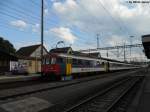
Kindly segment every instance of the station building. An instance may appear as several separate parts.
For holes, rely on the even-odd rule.
[[[41,71],[41,57],[40,59],[41,55],[41,44],[37,44],[39,45],[34,45],[23,47],[20,48],[16,53],[18,57],[18,61],[17,64],[18,62],[17,66],[20,72],[24,72],[25,71],[30,74],[36,73],[40,73]],[[48,52],[44,46],[43,47],[43,53],[44,55],[48,54]]]
[[[146,35],[143,35],[142,38],[142,42],[144,49],[145,54],[149,60],[150,58],[150,34]]]

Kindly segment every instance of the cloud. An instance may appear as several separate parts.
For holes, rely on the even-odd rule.
[[[141,43],[141,35],[150,33],[149,27],[150,23],[149,18],[150,20],[150,14],[149,16],[150,9],[148,4],[130,4],[125,1],[119,0],[110,0],[112,1],[105,0],[107,1],[101,0],[65,0],[61,1],[57,0],[53,0],[51,10],[57,14],[55,15],[58,15],[60,21],[59,22],[60,27],[74,28],[75,27],[76,28],[84,34],[80,37],[79,35],[78,40],[78,44],[83,42],[79,42],[83,35],[84,37],[85,35],[85,42],[93,40],[96,40],[95,34],[100,34],[100,44],[102,41],[101,47],[119,45],[123,45],[123,43],[130,44],[130,37],[132,34],[135,38],[132,41],[132,43]],[[74,47],[79,49],[79,46],[75,47],[75,44]],[[83,46],[82,49],[84,49]],[[95,36],[90,36],[93,35]],[[86,50],[86,45],[85,48]]]
[[[119,36],[117,35],[113,35],[113,36],[109,38],[108,43],[109,45],[114,46],[126,44],[129,44],[128,40],[124,37]],[[126,39],[126,40],[125,41],[125,39]]]
[[[76,26],[78,29],[86,33],[96,34],[100,32],[101,33],[103,33],[104,38],[110,38],[114,35],[116,35],[120,37],[124,37],[129,38],[129,36],[135,34],[135,36],[143,34],[149,33],[149,28],[150,20],[149,22],[150,17],[149,13],[150,9],[147,4],[144,6],[140,4],[134,5],[129,4],[124,1],[116,0],[107,1],[101,0],[82,0],[78,1],[74,0],[66,0],[62,2],[60,1],[54,1],[52,6],[52,10],[59,16],[61,20],[60,22],[63,24],[67,24],[68,27]],[[115,21],[111,18],[112,15],[115,20]],[[101,6],[104,5],[105,9]]]
[[[44,9],[44,14],[47,15],[48,15],[49,11],[48,9]]]
[[[40,24],[36,23],[35,25],[32,25],[32,31],[38,33],[40,32]]]
[[[60,13],[65,13],[69,11],[68,9],[72,10],[77,8],[77,4],[76,4],[75,0],[66,0],[64,3],[60,2],[56,2],[58,1],[54,2],[53,7],[54,9]]]
[[[78,38],[74,35],[72,33],[70,29],[65,27],[56,27],[49,30],[49,32],[51,32],[58,37],[63,39],[67,41],[67,42],[74,43],[74,40]]]
[[[22,30],[26,28],[28,27],[26,26],[28,26],[26,22],[22,20],[18,20],[14,21],[11,21],[10,24],[11,25],[18,28]]]

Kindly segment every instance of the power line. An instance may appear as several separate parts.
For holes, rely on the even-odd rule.
[[[36,6],[41,7],[40,4],[39,4],[33,0],[30,0],[32,4],[34,4]]]
[[[104,9],[107,14],[108,12],[108,14],[112,19],[117,26],[118,26],[120,30],[124,33],[124,32],[121,25],[119,23],[112,15],[105,7],[101,2],[102,1],[98,0],[98,2],[103,9]]]
[[[17,3],[19,2],[15,2],[14,6],[15,5],[19,10],[25,11],[31,14],[31,15],[35,14],[33,15],[37,14],[37,12],[39,11],[35,11],[29,9],[31,8],[25,8],[26,5],[30,5],[25,3],[27,3],[26,1],[23,5],[23,2],[20,6],[20,4]],[[39,15],[36,17],[40,19],[40,14],[41,13],[38,13]],[[12,4],[11,3],[11,5],[12,5]]]
[[[32,15],[34,14],[29,12],[27,13],[22,9],[16,9],[18,8],[11,6],[13,5],[8,4],[5,4],[1,6],[5,8],[5,11],[7,6],[7,9],[12,9],[10,10],[12,11],[13,9],[13,11],[18,13],[21,14],[22,14],[35,19],[36,20],[40,20],[40,18],[34,15]],[[8,11],[9,10],[7,10],[7,11]]]
[[[130,35],[129,30],[128,29],[124,22],[120,17],[119,15],[118,17],[120,21],[121,21],[122,25],[126,31],[127,35],[131,36]],[[112,7],[111,1],[109,1],[109,2]]]
[[[82,29],[82,31],[80,27],[80,29],[80,32],[87,35],[87,34],[90,35],[87,33],[90,33]],[[80,38],[80,41],[82,40],[83,41],[85,42],[77,42],[79,43],[82,43],[88,45],[90,44],[86,44],[86,39]],[[56,16],[58,16],[53,12],[51,11],[52,14]],[[49,8],[48,5],[47,7]],[[68,22],[68,21],[67,20],[67,22]],[[68,26],[68,25],[67,24],[67,26]],[[70,26],[69,27],[70,29]],[[72,26],[71,27],[72,29]],[[74,35],[75,35],[75,34],[74,33]],[[78,35],[79,35],[79,34],[78,33]],[[80,36],[81,36],[81,35],[80,34]],[[78,37],[78,36],[77,35],[77,37]]]
[[[5,12],[0,11],[0,14],[5,15],[5,16],[13,18],[18,20],[19,19],[24,19],[19,17],[18,17]],[[27,23],[33,25],[35,25],[33,23],[29,22]]]

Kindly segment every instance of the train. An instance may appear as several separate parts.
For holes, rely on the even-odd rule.
[[[95,73],[106,72],[116,71],[121,70],[126,70],[140,68],[140,66],[138,65],[127,63],[119,61],[109,59],[100,57],[100,58],[98,57],[86,56],[70,54],[60,53],[50,53],[48,54],[43,56],[42,67],[42,77],[48,77],[56,79],[65,80],[71,80],[75,77],[80,76],[87,74],[91,74],[91,75]]]

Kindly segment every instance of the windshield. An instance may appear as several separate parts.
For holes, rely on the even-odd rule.
[[[51,64],[56,64],[56,58],[51,58]]]
[[[51,64],[55,64],[56,62],[56,58],[46,58],[44,59],[43,60],[43,64],[47,64],[45,65]]]

